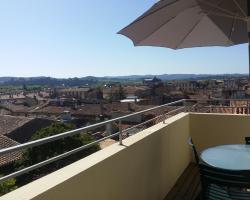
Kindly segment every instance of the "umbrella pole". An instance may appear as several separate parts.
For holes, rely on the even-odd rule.
[[[248,52],[249,64],[249,68],[248,77],[250,81],[250,32],[248,32]]]
[[[250,16],[250,0],[247,0],[247,8],[248,16],[249,18],[247,22],[248,34],[248,52],[249,56],[248,54],[249,58],[249,72],[248,71],[249,74],[248,75],[249,81],[250,79],[250,20],[249,22]]]

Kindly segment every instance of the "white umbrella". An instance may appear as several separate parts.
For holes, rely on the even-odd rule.
[[[133,42],[135,46],[157,46],[175,49],[206,46],[230,46],[239,44],[248,43],[250,39],[250,0],[161,0],[150,8],[149,10],[129,25],[117,33],[128,36]],[[249,53],[250,51],[250,44],[249,46]],[[249,72],[250,70],[250,63],[249,65]]]

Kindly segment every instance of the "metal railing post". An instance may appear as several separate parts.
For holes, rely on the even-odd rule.
[[[187,106],[187,102],[188,101],[184,100],[183,105],[185,109],[184,108],[184,112],[188,112]]]
[[[166,118],[166,114],[163,114],[163,124],[166,124],[166,120],[165,122]]]
[[[123,121],[119,120],[119,144],[122,145],[122,122]]]

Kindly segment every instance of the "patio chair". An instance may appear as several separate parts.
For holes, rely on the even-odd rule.
[[[200,164],[199,166],[200,170],[202,189],[201,198],[204,200],[218,200],[216,199],[225,200],[245,200],[250,199],[250,190],[249,192],[250,184],[250,180],[249,171],[237,171],[220,169],[204,164]]]
[[[250,145],[250,137],[245,137],[245,144]]]
[[[189,137],[188,142],[188,143],[192,149],[193,151],[196,163],[199,164],[200,161],[199,156],[197,152],[196,148],[191,137]]]

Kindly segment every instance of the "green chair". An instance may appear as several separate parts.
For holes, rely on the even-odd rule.
[[[228,170],[220,169],[204,164],[199,164],[201,181],[202,185],[202,194],[201,196],[203,200],[249,200],[250,198],[250,180],[249,171],[244,171]]]
[[[199,164],[200,160],[200,159],[195,146],[191,137],[189,137],[188,142],[188,143],[192,149],[193,151],[196,163]]]
[[[250,137],[245,137],[245,144],[250,145]]]

